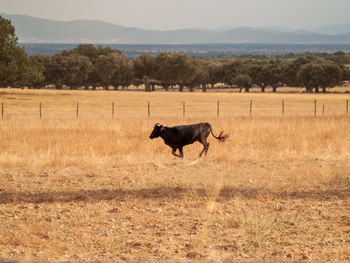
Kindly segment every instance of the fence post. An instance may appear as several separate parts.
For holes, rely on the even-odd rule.
[[[148,117],[150,117],[150,102],[148,102]]]
[[[325,106],[323,103],[322,112],[322,116],[324,116]]]
[[[114,119],[114,100],[112,103],[112,119]]]
[[[315,98],[314,103],[314,116],[318,115],[317,114],[317,101]]]
[[[284,116],[284,100],[282,100],[282,116]]]
[[[77,103],[76,114],[76,119],[78,119],[79,113],[79,103]]]
[[[220,103],[218,99],[217,104],[217,117],[219,117],[220,111]]]
[[[4,102],[2,102],[2,109],[1,114],[3,120],[4,114]]]
[[[348,102],[349,102],[347,98],[346,101],[346,115],[348,115],[348,111],[349,107],[348,108],[349,104]]]
[[[185,117],[185,101],[183,101],[183,117]]]
[[[39,109],[40,115],[40,119],[42,119],[42,103],[40,101],[40,111]]]
[[[250,104],[250,116],[252,116],[252,111],[253,101],[251,99]]]

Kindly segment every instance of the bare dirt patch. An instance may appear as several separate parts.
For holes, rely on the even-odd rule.
[[[69,167],[64,170],[64,183],[59,183],[63,175],[62,171],[43,170],[39,175],[31,175],[24,171],[10,168],[0,174],[3,186],[14,186],[0,189],[1,257],[8,258],[54,260],[99,260],[103,261],[157,259],[184,259],[227,260],[258,259],[281,260],[333,260],[346,261],[350,259],[349,247],[350,239],[350,190],[349,173],[341,176],[334,169],[333,179],[326,183],[314,176],[315,184],[302,188],[287,187],[290,182],[285,182],[280,189],[274,187],[280,179],[295,175],[288,174],[283,162],[237,162],[232,165],[232,171],[218,171],[217,167],[208,160],[199,165],[207,172],[200,174],[196,173],[199,167],[188,168],[180,162],[171,168],[156,168],[151,163],[143,167],[144,173],[133,174],[130,167],[105,167],[99,171]],[[307,167],[320,176],[321,170],[336,166],[337,162],[322,162],[312,163]],[[260,169],[261,177],[255,177],[250,173],[257,167],[265,167]],[[280,175],[262,180],[269,173],[277,173]],[[349,164],[342,164],[342,169],[350,171]],[[301,165],[305,168],[304,163],[293,163],[293,167]]]

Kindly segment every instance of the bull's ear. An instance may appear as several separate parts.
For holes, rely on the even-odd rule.
[[[166,128],[161,125],[160,127],[161,127],[160,131],[161,129],[162,133],[165,129]]]

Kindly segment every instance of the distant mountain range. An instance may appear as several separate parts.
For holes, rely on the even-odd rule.
[[[335,35],[349,35],[350,33],[350,24],[339,24],[337,25],[330,25],[315,29],[314,32],[322,34]]]
[[[215,30],[186,29],[165,31],[149,30],[138,28],[126,27],[96,20],[75,20],[67,22],[44,19],[22,15],[10,15],[2,13],[0,15],[10,20],[15,27],[20,42],[25,43],[85,43],[106,44],[110,43],[127,44],[186,44],[209,43],[249,43],[302,44],[339,44],[350,43],[350,24],[342,25],[332,25],[316,29],[312,31],[299,30],[283,27],[257,28],[248,27],[226,28]]]

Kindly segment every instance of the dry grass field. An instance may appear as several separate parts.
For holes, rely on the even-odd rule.
[[[22,90],[2,89],[0,93],[0,102],[4,102],[4,116],[0,123],[0,259],[58,261],[98,261],[109,262],[123,260],[247,260],[288,261],[350,261],[350,117],[345,114],[345,102],[350,96],[345,94],[288,94],[188,93],[162,92],[152,93],[120,91],[82,91]],[[216,134],[223,130],[231,135],[223,144],[210,136],[208,140],[211,144],[208,155],[193,164],[202,148],[198,143],[184,147],[184,159],[175,158],[161,139],[149,140],[149,136],[156,121],[168,126],[199,122],[210,122]],[[186,101],[186,118],[183,117],[182,101]],[[252,118],[248,112],[251,99],[253,103]],[[282,117],[281,100],[285,101],[285,113]],[[317,98],[317,116],[314,118],[314,102]],[[42,103],[42,119],[39,118],[39,103]],[[113,120],[111,106],[115,101],[115,114]],[[147,112],[147,101],[151,104],[150,118]],[[220,100],[220,114],[217,118],[217,104]],[[76,120],[76,106],[79,102],[79,116]]]

